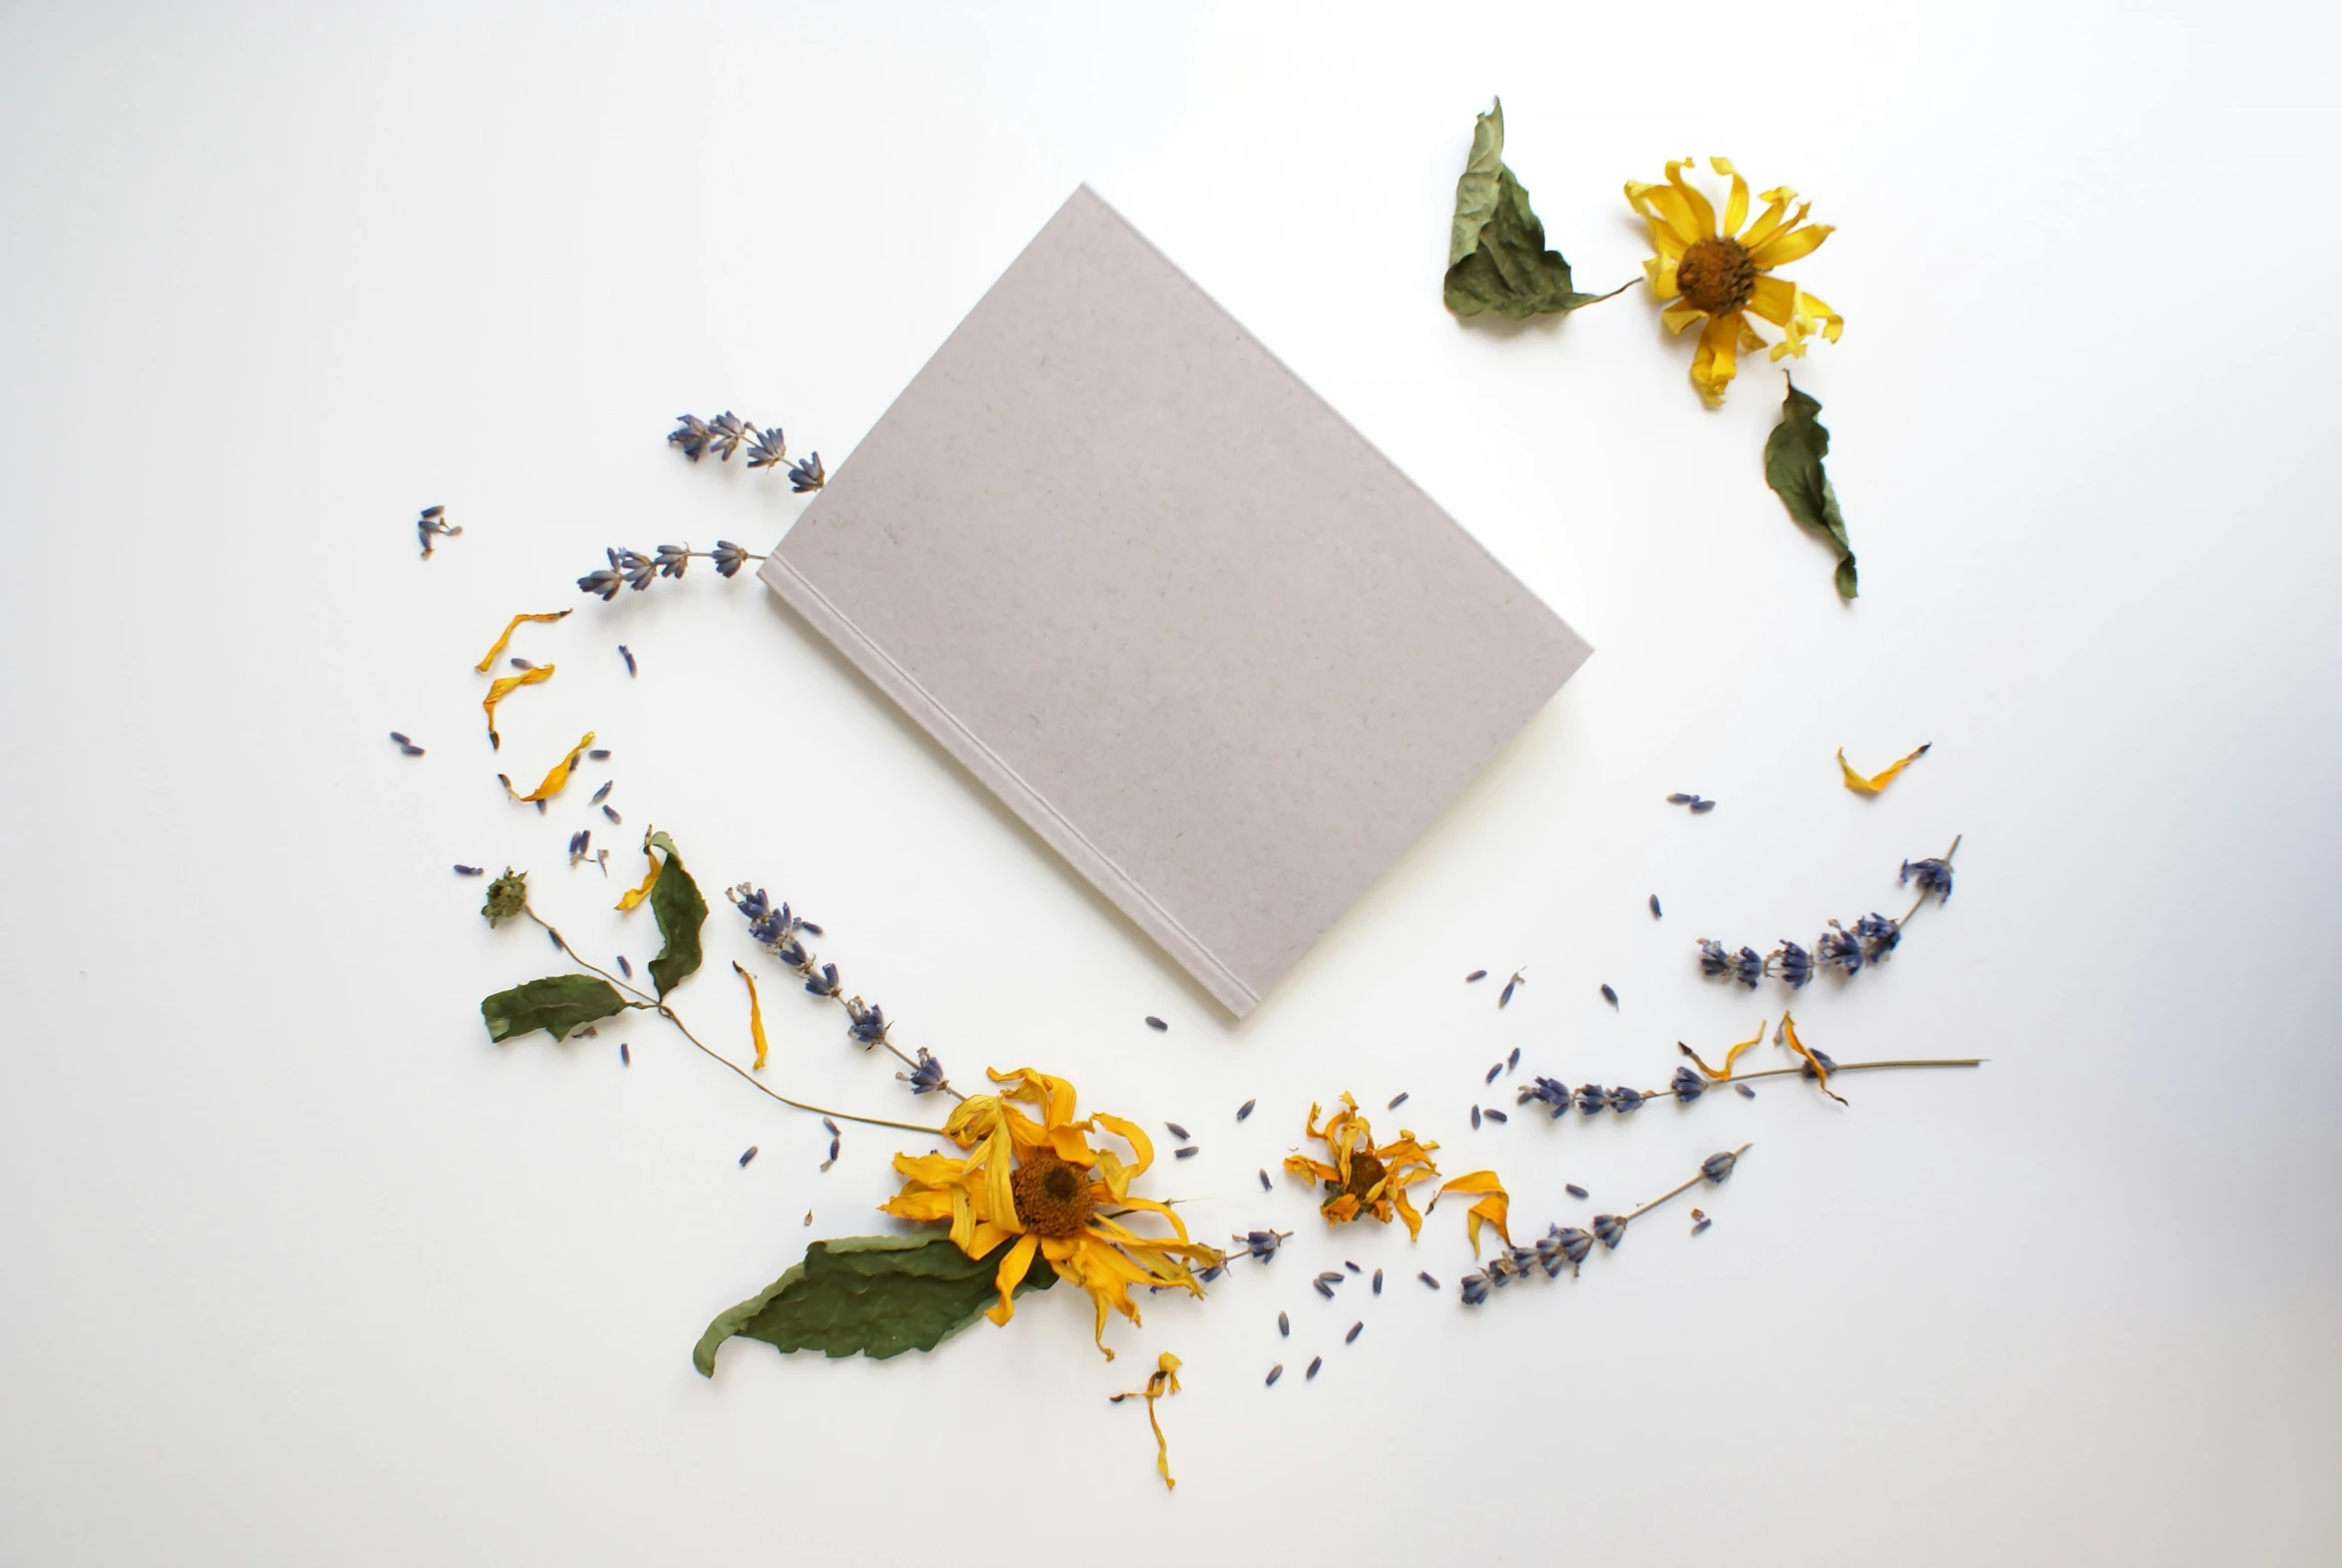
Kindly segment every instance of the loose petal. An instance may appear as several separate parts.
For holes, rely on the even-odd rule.
[[[755,1049],[754,1068],[761,1070],[766,1064],[768,1052],[768,1040],[762,1018],[756,983],[753,975],[735,960],[733,966],[747,986],[751,1007],[750,1028]]]
[[[1780,1038],[1792,1051],[1802,1058],[1814,1075],[1823,1091],[1840,1104],[1846,1104],[1846,1100],[1828,1087],[1829,1069],[1817,1054],[1802,1043],[1797,1034],[1792,1018],[1786,1013],[1781,1023]]]
[[[1175,1372],[1182,1363],[1178,1357],[1166,1351],[1160,1354],[1156,1371],[1150,1375],[1145,1389],[1109,1396],[1112,1403],[1131,1397],[1142,1397],[1146,1403],[1149,1419],[1158,1443],[1158,1469],[1167,1489],[1175,1488],[1176,1483],[1168,1469],[1167,1443],[1155,1409],[1156,1399],[1178,1392],[1181,1387]],[[1273,1383],[1282,1366],[1272,1370],[1269,1381]]]
[[[555,765],[536,789],[525,795],[513,793],[515,800],[527,802],[541,802],[560,792],[575,770],[577,762],[593,741],[595,735],[588,731],[561,763]],[[507,780],[508,794],[512,792]]]
[[[649,861],[649,867],[639,886],[625,891],[615,907],[620,912],[629,911],[641,904],[650,895],[661,873],[664,862],[656,849],[646,850]]]
[[[486,718],[492,749],[500,749],[500,739],[495,722],[495,709],[511,692],[521,687],[541,684],[554,676],[556,667],[551,664],[531,668],[519,675],[499,678],[494,681],[482,705]]]
[[[1875,794],[1881,791],[1913,762],[1933,748],[1931,743],[1923,745],[1878,774],[1867,777],[1859,773],[1847,763],[1842,748],[1837,755],[1846,787],[1859,793]]]
[[[1467,1234],[1476,1260],[1479,1255],[1480,1231],[1483,1224],[1492,1225],[1508,1246],[1508,1195],[1493,1171],[1478,1171],[1458,1177],[1443,1184],[1437,1196],[1444,1197],[1451,1192],[1484,1196],[1467,1211]]]
[[[535,622],[550,623],[564,618],[572,612],[563,610],[558,612],[515,615],[487,653],[475,667],[476,672],[486,673],[505,649],[518,627],[524,623]]]

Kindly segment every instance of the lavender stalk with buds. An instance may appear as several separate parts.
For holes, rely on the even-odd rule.
[[[1698,1172],[1671,1190],[1623,1215],[1596,1215],[1590,1229],[1550,1226],[1547,1235],[1528,1246],[1506,1246],[1481,1269],[1464,1277],[1460,1284],[1460,1297],[1465,1306],[1480,1306],[1494,1292],[1537,1271],[1552,1280],[1566,1267],[1573,1276],[1597,1245],[1612,1252],[1624,1241],[1630,1223],[1702,1183],[1719,1184],[1729,1178],[1738,1160],[1752,1145],[1744,1144],[1737,1149],[1715,1153],[1703,1161]]]
[[[828,477],[818,451],[790,462],[781,427],[763,428],[728,411],[708,421],[685,413],[667,439],[695,463],[711,452],[724,462],[745,448],[747,468],[785,471],[795,494],[807,494],[824,488]],[[719,575],[730,580],[749,562],[767,558],[729,540],[719,540],[712,551],[695,551],[688,545],[661,545],[649,556],[628,547],[609,547],[606,551],[607,566],[577,578],[579,590],[610,602],[623,587],[643,592],[661,577],[681,579],[693,558],[710,560]]]
[[[750,925],[750,936],[801,979],[808,994],[837,1000],[847,1015],[847,1036],[865,1050],[881,1045],[908,1069],[894,1074],[917,1096],[940,1091],[956,1099],[965,1099],[946,1079],[941,1062],[921,1047],[915,1057],[906,1054],[887,1037],[892,1026],[879,1005],[866,1003],[859,995],[845,995],[837,964],[822,961],[801,939],[801,934],[825,935],[823,927],[797,915],[787,901],[775,907],[765,890],[744,882],[725,891]]]
[[[1733,951],[1720,942],[1702,937],[1697,944],[1701,974],[1706,978],[1737,982],[1752,990],[1767,976],[1799,991],[1823,970],[1850,977],[1867,966],[1883,962],[1900,944],[1907,924],[1932,896],[1940,903],[1948,901],[1953,885],[1952,860],[1962,840],[1958,836],[1943,856],[1903,862],[1898,883],[1917,886],[1917,899],[1902,918],[1892,918],[1875,911],[1858,919],[1850,929],[1833,918],[1811,948],[1785,937],[1770,953],[1760,954],[1746,944]]]

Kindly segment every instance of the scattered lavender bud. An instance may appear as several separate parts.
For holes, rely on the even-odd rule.
[[[1253,1100],[1248,1100],[1238,1110],[1236,1114],[1236,1120],[1241,1122],[1247,1119],[1252,1112],[1257,1102]]]
[[[1343,1273],[1336,1271],[1323,1271],[1315,1277],[1318,1284],[1328,1286],[1342,1284],[1346,1277]]]
[[[1314,1289],[1325,1299],[1331,1300],[1334,1294],[1332,1288],[1322,1276],[1314,1284]]]
[[[1688,808],[1694,813],[1704,813],[1715,808],[1717,802],[1711,799],[1695,799]]]
[[[1259,1173],[1259,1179],[1263,1192],[1271,1191],[1272,1185],[1268,1174],[1263,1167]]]
[[[1520,971],[1515,971],[1507,981],[1499,996],[1499,1008],[1506,1006],[1517,988],[1526,982]]]
[[[1508,1122],[1507,1114],[1495,1108],[1488,1108],[1482,1113],[1486,1119],[1502,1125]]]
[[[563,943],[558,933],[549,929],[547,933],[549,942],[558,950],[563,950]]]
[[[1503,1063],[1500,1061],[1489,1068],[1484,1077],[1483,1083],[1491,1083],[1503,1072]]]
[[[1354,1342],[1363,1330],[1363,1319],[1354,1324],[1345,1337],[1345,1344]]]
[[[409,738],[403,733],[392,731],[387,733],[389,739],[394,745],[403,746],[411,744]]]
[[[1265,1385],[1273,1385],[1282,1374],[1283,1368],[1281,1362],[1272,1366],[1265,1380]]]
[[[412,758],[425,756],[425,749],[410,743],[400,746],[401,755]]]
[[[1506,1063],[1506,1071],[1516,1071],[1521,1052],[1519,1047],[1514,1047],[1509,1054]]]
[[[613,753],[608,749],[595,749],[587,753],[588,759],[596,761],[608,761]]]
[[[1193,1157],[1199,1152],[1196,1146],[1186,1146],[1174,1150],[1174,1157],[1178,1159],[1185,1159]]]
[[[841,1136],[841,1130],[837,1123],[831,1117],[825,1116],[821,1119],[825,1128],[835,1136]]]
[[[1278,1316],[1278,1325],[1281,1336],[1290,1336],[1290,1323],[1288,1313],[1280,1309]]]
[[[1305,1374],[1305,1380],[1312,1380],[1319,1372],[1322,1366],[1322,1356],[1314,1356]]]
[[[602,814],[613,824],[623,824],[623,819],[620,813],[614,808],[604,803],[601,807]]]
[[[1737,1153],[1733,1151],[1724,1151],[1711,1155],[1701,1163],[1701,1176],[1710,1183],[1720,1183],[1728,1178],[1736,1163]]]
[[[535,666],[532,662],[518,656],[508,657],[508,663],[512,668],[523,671],[533,670]]]
[[[1474,983],[1485,978],[1488,972],[1485,968],[1472,970],[1464,978],[1464,983]]]
[[[1737,1092],[1744,1098],[1752,1100],[1756,1097],[1756,1092],[1750,1085],[1737,1083],[1734,1086]]]
[[[456,874],[467,876],[479,876],[484,874],[484,868],[480,866],[455,863],[452,868]]]
[[[625,663],[631,677],[635,677],[638,673],[637,663],[627,645],[616,645]]]
[[[632,974],[631,965],[625,955],[617,955],[616,963],[622,977],[630,979]]]
[[[833,1136],[829,1149],[828,1158],[821,1169],[827,1170],[839,1157],[842,1139]]]
[[[631,1066],[630,1048],[627,1042],[621,1042],[619,1049],[622,1067]]]
[[[751,1145],[739,1158],[738,1163],[743,1169],[756,1158],[759,1151],[757,1146]]]
[[[1688,804],[1699,798],[1698,794],[1677,791],[1670,793],[1667,797],[1668,803],[1683,804]]]
[[[1166,1121],[1165,1126],[1178,1141],[1185,1142],[1189,1140],[1190,1135],[1187,1130],[1178,1124]]]
[[[1148,1027],[1158,1032],[1167,1032],[1168,1026],[1165,1021],[1153,1015],[1147,1015],[1144,1020]]]
[[[1693,1226],[1690,1234],[1695,1237],[1701,1234],[1713,1224],[1712,1220],[1707,1218],[1699,1218]]]
[[[1617,994],[1612,986],[1606,982],[1600,985],[1600,994],[1615,1010],[1619,1005]]]
[[[1419,1272],[1419,1279],[1429,1288],[1436,1290],[1440,1289],[1440,1282],[1426,1272]]]
[[[1648,904],[1651,915],[1655,920],[1662,917],[1661,903],[1657,895],[1653,892],[1648,899]]]
[[[1355,1261],[1345,1260],[1345,1268],[1351,1274],[1356,1275],[1363,1274],[1363,1269]]]
[[[1565,1191],[1574,1198],[1585,1201],[1589,1196],[1589,1192],[1578,1184],[1565,1184]]]
[[[1470,1120],[1472,1128],[1476,1130],[1480,1127],[1482,1119],[1482,1112],[1478,1106],[1474,1105],[1470,1112]]]
[[[1375,1272],[1372,1279],[1372,1288],[1373,1294],[1378,1295],[1382,1294],[1383,1282],[1383,1272],[1379,1267]]]
[[[589,804],[599,805],[607,798],[614,786],[614,781],[608,781],[590,797]]]
[[[1387,1109],[1395,1110],[1410,1097],[1409,1092],[1401,1092],[1388,1102]]]

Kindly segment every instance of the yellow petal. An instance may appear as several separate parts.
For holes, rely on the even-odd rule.
[[[1809,225],[1772,237],[1760,245],[1749,248],[1750,260],[1761,269],[1771,269],[1800,260],[1820,247],[1834,231],[1834,225]]]
[[[1038,1247],[1038,1238],[1029,1234],[1020,1237],[1003,1257],[996,1272],[995,1284],[999,1294],[997,1306],[986,1309],[985,1315],[998,1324],[1005,1324],[1013,1315],[1013,1292],[1026,1276]]]
[[[1711,205],[1703,194],[1683,180],[1681,171],[1692,166],[1693,160],[1687,158],[1680,161],[1670,161],[1665,171],[1670,186],[1680,197],[1694,227],[1691,233],[1676,230],[1688,244],[1716,234],[1716,217]]]
[[[1478,1171],[1455,1178],[1442,1185],[1438,1197],[1445,1197],[1451,1192],[1485,1195],[1467,1211],[1467,1233],[1475,1259],[1479,1257],[1479,1237],[1483,1223],[1493,1226],[1508,1246],[1508,1196],[1496,1174],[1491,1171]]]
[[[1810,210],[1810,204],[1801,207],[1794,218],[1785,218],[1789,203],[1795,199],[1795,192],[1786,187],[1780,187],[1762,194],[1759,199],[1769,204],[1765,211],[1748,230],[1737,237],[1744,249],[1752,250],[1772,237],[1782,229],[1802,221],[1806,212]]]
[[[1707,236],[1712,230],[1712,215],[1706,226],[1700,222],[1687,202],[1682,188],[1673,182],[1676,165],[1670,165],[1670,184],[1661,186],[1630,184],[1627,189],[1630,203],[1651,223],[1654,243],[1665,254],[1680,256],[1684,248]]]
[[[1700,336],[1691,369],[1691,378],[1703,399],[1710,404],[1721,403],[1726,388],[1736,373],[1736,341],[1742,322],[1741,312],[1735,310],[1712,316]]]
[[[619,912],[629,911],[641,904],[651,893],[661,873],[663,862],[657,850],[647,850],[649,866],[639,886],[625,891],[615,906]]]
[[[1422,1221],[1421,1216],[1413,1207],[1405,1188],[1401,1186],[1393,1195],[1397,1212],[1409,1229],[1411,1242],[1419,1240]]]
[[[1091,1118],[1105,1131],[1125,1141],[1133,1150],[1134,1162],[1127,1167],[1127,1177],[1135,1177],[1142,1174],[1151,1166],[1153,1159],[1153,1147],[1149,1138],[1135,1123],[1103,1113],[1098,1113]],[[1118,1191],[1115,1195],[1118,1199],[1124,1195]]]
[[[1662,257],[1653,257],[1643,261],[1644,269],[1656,296],[1662,300],[1672,300],[1679,296],[1679,261]]]
[[[530,802],[545,800],[560,792],[575,770],[579,760],[595,738],[594,732],[587,732],[562,762],[554,767],[536,789],[526,795],[514,794],[508,779],[503,779],[509,794],[519,801]]]
[[[571,610],[556,612],[515,615],[487,653],[475,667],[477,672],[486,673],[498,657],[503,653],[514,633],[521,624],[531,622],[554,622],[567,616]]]
[[[1676,304],[1662,310],[1662,322],[1671,332],[1679,333],[1687,326],[1704,318],[1707,312],[1686,304]]]
[[[1725,236],[1736,235],[1745,220],[1749,204],[1748,182],[1738,172],[1729,159],[1713,156],[1709,162],[1714,173],[1731,177],[1731,191],[1718,233]]]
[[[1797,314],[1810,331],[1817,326],[1825,340],[1835,343],[1839,340],[1843,326],[1843,317],[1818,296],[1799,289],[1797,296]]]
[[[1866,777],[1855,770],[1847,763],[1841,748],[1837,755],[1846,787],[1859,793],[1876,794],[1882,790],[1913,762],[1928,752],[1933,743],[1923,745],[1878,774]]]
[[[1158,1444],[1158,1470],[1168,1490],[1177,1484],[1168,1469],[1166,1440],[1155,1410],[1156,1399],[1178,1392],[1180,1387],[1176,1372],[1181,1363],[1179,1357],[1164,1351],[1159,1357],[1157,1370],[1150,1375],[1145,1390],[1110,1396],[1113,1403],[1132,1396],[1145,1399],[1150,1422]]]
[[[1847,1102],[1828,1086],[1829,1071],[1809,1048],[1804,1046],[1797,1034],[1791,1017],[1785,1014],[1781,1024],[1781,1036],[1790,1049],[1800,1056],[1815,1075],[1819,1085],[1825,1093],[1843,1105]]]
[[[1737,340],[1738,352],[1751,353],[1764,349],[1766,345],[1765,339],[1749,325],[1744,314],[1742,318]]]
[[[1756,278],[1753,294],[1746,308],[1775,325],[1787,328],[1797,311],[1797,289],[1789,280],[1761,274]]]
[[[540,684],[554,676],[556,666],[547,663],[516,675],[495,679],[483,703],[492,749],[500,749],[500,740],[495,723],[495,710],[504,698],[519,687]]]
[[[1722,1070],[1709,1067],[1697,1052],[1679,1040],[1678,1049],[1684,1055],[1690,1058],[1709,1079],[1719,1082],[1730,1080],[1733,1064],[1737,1058],[1762,1041],[1765,1021],[1761,1019],[1758,1029],[1750,1039],[1732,1045],[1725,1056]]]
[[[766,1064],[768,1052],[768,1040],[762,1019],[755,978],[735,960],[732,965],[747,985],[751,1009],[750,1025],[755,1052],[753,1067],[761,1070]]]

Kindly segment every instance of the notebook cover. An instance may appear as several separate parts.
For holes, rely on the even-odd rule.
[[[1085,186],[1049,221],[835,473],[762,569],[769,585],[1238,1017],[1248,1012],[1584,661],[1590,648],[1295,375]]]

